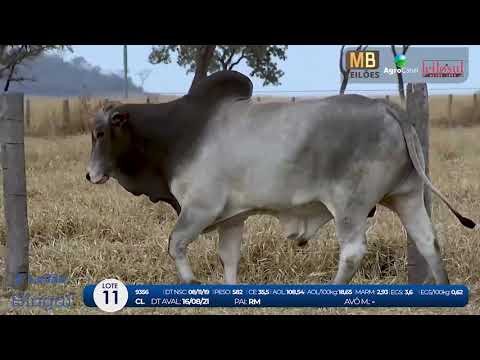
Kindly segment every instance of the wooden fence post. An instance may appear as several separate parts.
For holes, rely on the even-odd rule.
[[[453,127],[453,118],[452,114],[453,114],[452,110],[453,106],[453,95],[451,94],[449,95],[448,96],[448,121],[449,127]]]
[[[476,122],[475,121],[475,119],[478,113],[478,95],[479,94],[475,93],[473,95],[473,100],[472,123]]]
[[[25,107],[25,112],[26,128],[29,129],[30,129],[31,123],[31,113],[30,108],[31,104],[30,103],[30,99],[26,99],[26,105],[25,103],[26,109]]]
[[[86,130],[85,125],[85,121],[84,116],[85,118],[83,106],[82,96],[79,96],[78,99],[78,112],[80,121],[82,125],[82,130],[84,131]]]
[[[70,100],[67,99],[63,100],[63,123],[65,128],[68,128],[68,126],[70,122],[70,116],[69,101]]]
[[[429,119],[428,92],[426,83],[417,83],[413,84],[409,83],[407,86],[407,102],[406,107],[410,121],[414,124],[416,130],[420,141],[422,145],[425,162],[425,172],[428,177],[429,175]],[[408,257],[408,283],[419,284],[423,283],[428,277],[429,273],[429,268],[423,257],[419,252],[414,242],[408,237],[407,259]],[[432,206],[431,201],[431,193],[429,188],[425,185],[424,190],[424,201],[428,215],[431,217]]]
[[[80,117],[82,125],[82,130],[84,131],[88,131],[89,127],[89,108],[88,101],[87,97],[83,96],[82,96],[80,97],[79,98],[79,103]]]
[[[29,247],[25,164],[24,141],[24,93],[7,93],[0,96],[0,137],[3,179],[5,220],[7,227],[7,246],[5,286],[11,288],[25,290],[28,284],[29,263],[28,259]]]

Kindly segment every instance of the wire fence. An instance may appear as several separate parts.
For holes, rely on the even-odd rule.
[[[265,96],[287,96],[295,94],[296,95],[303,94],[309,96],[313,96],[318,95],[322,96],[339,94],[339,89],[307,89],[305,90],[256,90],[252,92],[254,96],[262,95]],[[448,94],[452,93],[455,95],[464,95],[476,93],[480,93],[480,88],[462,88],[458,87],[438,88],[430,88],[427,90],[431,94]],[[353,87],[346,89],[345,93],[376,93],[379,95],[394,95],[398,94],[398,87],[378,89],[358,89]],[[163,91],[158,93],[153,93],[150,95],[181,96],[186,92],[170,91]]]
[[[26,131],[28,135],[65,135],[88,131],[88,119],[90,115],[107,97],[98,97],[44,98],[26,97],[25,108]],[[432,125],[453,127],[460,126],[480,125],[480,88],[460,88],[466,92],[462,94],[452,92],[453,88],[429,89],[429,114]],[[256,92],[252,100],[258,103],[283,102],[300,102],[338,94],[338,90],[316,89],[308,90],[281,90],[271,91],[263,90]],[[115,100],[125,103],[162,103],[174,100],[185,94],[183,91],[157,94],[146,94],[126,99],[122,96],[108,97],[109,100]],[[351,89],[346,93],[360,93],[365,90],[365,95],[374,98],[386,98],[390,101],[397,103],[403,106],[397,92],[388,89]]]

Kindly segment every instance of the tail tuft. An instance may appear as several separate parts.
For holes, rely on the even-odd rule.
[[[300,247],[304,247],[308,244],[308,240],[304,239],[300,239],[302,240],[297,241],[297,246]]]
[[[462,216],[463,215],[457,214],[456,213],[457,217],[462,224],[463,225],[468,228],[477,230],[480,229],[480,227],[474,222],[472,220]]]

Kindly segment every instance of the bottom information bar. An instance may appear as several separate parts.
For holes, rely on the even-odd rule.
[[[96,285],[87,285],[84,289],[84,302],[86,306],[93,307],[116,309],[126,307],[464,307],[468,302],[469,291],[465,285],[196,285],[125,285],[116,279],[107,279]]]

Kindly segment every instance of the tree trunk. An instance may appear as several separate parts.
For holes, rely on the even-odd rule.
[[[4,92],[8,92],[11,80],[13,76],[15,70],[16,64],[13,64],[10,69],[10,71],[4,88]]]
[[[403,74],[401,73],[397,73],[399,93],[402,105],[405,104],[405,94],[404,87]]]
[[[193,80],[190,89],[191,90],[197,82],[207,77],[208,69],[211,60],[213,56],[216,45],[206,45],[199,49],[198,52],[196,62],[194,79]]]
[[[397,73],[397,74],[399,93],[402,105],[405,105],[405,91],[404,87],[403,74],[401,73]],[[394,57],[398,56],[395,48],[395,45],[391,45],[391,49]],[[402,54],[405,55],[409,47],[409,45],[403,45],[403,50]],[[398,70],[400,69],[397,65],[396,68]]]
[[[346,89],[348,82],[348,78],[349,72],[348,70],[346,74],[343,74],[343,77],[339,94],[343,95]]]

